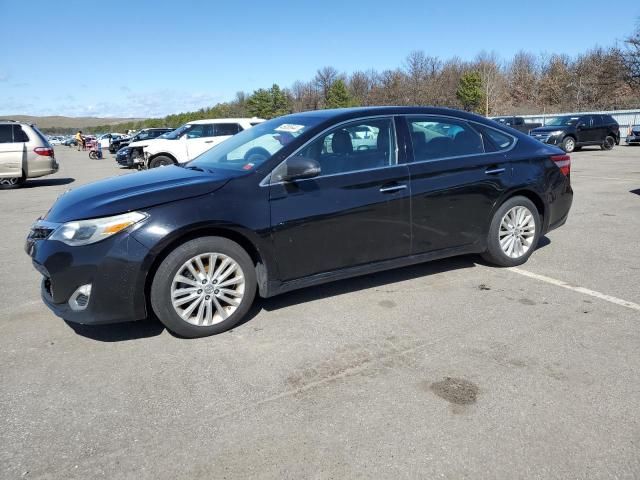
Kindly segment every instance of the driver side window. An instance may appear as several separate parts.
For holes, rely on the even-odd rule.
[[[332,129],[303,148],[297,155],[317,161],[320,165],[322,176],[377,168],[396,164],[396,153],[395,134],[391,118],[376,118],[351,122]]]

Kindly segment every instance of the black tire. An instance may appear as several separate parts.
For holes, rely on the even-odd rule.
[[[576,144],[576,140],[572,137],[568,136],[563,139],[563,140],[561,144],[561,148],[567,153],[571,153],[575,150]]]
[[[574,152],[578,152],[582,150],[582,147],[581,146],[577,146],[574,148]]]
[[[150,160],[149,164],[149,168],[155,168],[159,167],[164,166],[174,165],[175,163],[172,158],[165,155],[159,155]]]
[[[26,181],[24,174],[22,177],[4,178],[0,179],[0,190],[8,190],[20,188],[23,186]]]
[[[611,136],[607,136],[603,142],[600,149],[608,151],[613,149],[616,143],[615,138]]]
[[[507,200],[498,208],[493,217],[490,226],[487,239],[487,251],[481,255],[486,261],[497,266],[506,267],[511,267],[520,265],[526,262],[537,246],[540,236],[542,224],[537,208],[532,201],[525,197],[521,196],[516,196]],[[535,225],[535,233],[530,248],[521,256],[517,258],[513,258],[507,255],[502,249],[500,245],[500,225],[505,214],[513,208],[519,206],[526,207],[532,215]]]
[[[257,286],[255,267],[249,255],[240,245],[228,239],[220,237],[202,237],[180,245],[165,258],[153,277],[151,289],[151,304],[154,312],[167,329],[176,334],[188,338],[198,338],[221,333],[232,328],[240,322],[249,310],[255,297]],[[176,312],[171,300],[171,285],[174,277],[181,267],[190,259],[198,255],[211,252],[223,254],[232,259],[241,267],[245,282],[244,294],[238,307],[228,318],[216,324],[208,326],[198,326],[187,322]]]
[[[94,160],[97,159],[97,153],[93,151],[90,151],[89,154],[89,158]]]

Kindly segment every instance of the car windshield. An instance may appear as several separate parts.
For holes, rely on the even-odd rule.
[[[550,120],[546,122],[546,126],[569,126],[574,125],[578,122],[580,117],[566,116],[560,116],[562,117],[557,117]]]
[[[164,135],[163,138],[174,140],[179,138],[193,127],[193,125],[189,124],[185,124],[172,131]]]
[[[205,168],[220,168],[238,170],[250,170],[258,166],[280,150],[294,139],[322,121],[324,117],[313,117],[304,115],[280,117],[257,125],[235,135],[207,151],[188,164]]]

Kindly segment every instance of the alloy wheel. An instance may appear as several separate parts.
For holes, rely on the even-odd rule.
[[[14,186],[18,184],[21,178],[22,177],[13,177],[11,178],[1,178],[0,181],[0,185],[5,186]]]
[[[235,260],[228,256],[220,253],[205,253],[194,256],[183,264],[178,270],[173,279],[171,287],[171,299],[173,307],[178,315],[185,321],[196,326],[209,326],[222,322],[235,312],[241,303],[244,296],[245,286],[245,278],[241,267]]]
[[[508,257],[516,259],[521,257],[527,253],[532,246],[536,231],[535,218],[529,209],[523,206],[515,206],[508,211],[503,217],[500,224],[499,235],[499,240],[501,249]]]

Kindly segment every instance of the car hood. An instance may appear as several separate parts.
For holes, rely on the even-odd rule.
[[[135,210],[145,209],[156,205],[198,196],[213,192],[220,188],[232,178],[244,173],[227,170],[218,170],[214,172],[196,170],[175,166],[168,166],[141,172],[114,177],[79,187],[69,191],[59,197],[47,214],[45,220],[57,223],[108,216]]]
[[[564,131],[571,127],[563,126],[546,126],[544,127],[539,127],[531,130],[530,133],[547,133],[555,131]]]

